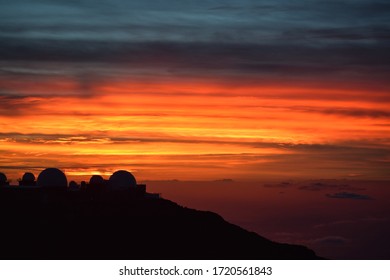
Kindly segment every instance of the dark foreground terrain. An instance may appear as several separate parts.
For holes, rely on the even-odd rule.
[[[42,190],[17,190],[17,188],[0,189],[0,213],[1,223],[0,240],[1,244],[0,259],[318,259],[314,252],[303,246],[276,243],[227,222],[221,217],[214,213],[185,208],[165,199],[150,199],[133,196],[128,192],[108,193],[96,195],[83,192],[49,192]]]

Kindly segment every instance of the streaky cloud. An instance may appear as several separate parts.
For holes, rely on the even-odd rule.
[[[339,193],[330,194],[326,194],[326,197],[334,199],[344,199],[361,200],[373,200],[373,198],[367,195],[357,194],[359,193],[345,192],[337,192]]]

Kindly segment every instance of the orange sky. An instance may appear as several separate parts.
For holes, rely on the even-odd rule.
[[[85,87],[77,80],[67,77],[56,77],[15,80],[0,79],[0,86],[9,93],[18,93],[18,98],[2,97],[3,103],[0,107],[0,147],[2,172],[15,182],[26,171],[37,173],[45,167],[55,166],[64,169],[69,177],[78,180],[89,178],[90,173],[107,175],[118,169],[132,170],[139,180],[157,179],[210,180],[225,178],[248,180],[285,177],[326,178],[343,178],[353,176],[375,179],[389,178],[386,169],[390,161],[387,151],[390,144],[387,137],[390,133],[389,102],[383,102],[386,90],[321,83],[308,84],[246,81],[222,79],[176,78],[172,77],[149,80],[131,77],[126,78],[97,81]]]

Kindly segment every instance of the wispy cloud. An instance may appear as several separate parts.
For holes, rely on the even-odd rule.
[[[373,198],[367,195],[357,194],[359,193],[345,192],[337,192],[339,193],[329,194],[325,195],[329,198],[340,199],[344,199],[361,200],[372,200]]]
[[[326,245],[339,246],[344,245],[349,242],[351,241],[341,236],[326,236],[324,237],[323,237],[311,240],[308,242],[318,245]]]

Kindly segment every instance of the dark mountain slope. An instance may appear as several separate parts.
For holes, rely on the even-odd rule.
[[[227,222],[215,213],[195,210],[182,207],[168,200],[136,198],[124,192],[110,193],[93,197],[89,194],[81,192],[49,192],[41,190],[23,190],[1,189],[0,194],[1,242],[0,259],[318,259],[314,252],[302,246],[276,243]]]

